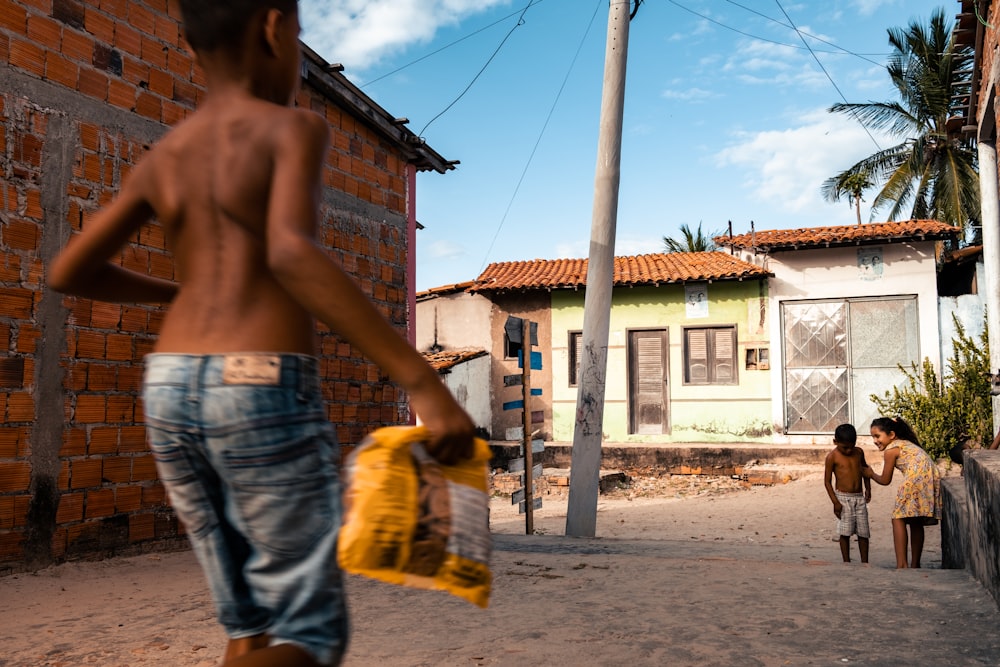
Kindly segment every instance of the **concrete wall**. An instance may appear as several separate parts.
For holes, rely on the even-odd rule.
[[[972,450],[966,452],[964,470],[960,482],[964,482],[964,489],[957,485],[954,480],[947,480],[943,487],[942,562],[944,567],[958,568],[964,566],[990,593],[1000,607],[1000,497],[1000,450]]]
[[[182,536],[146,447],[139,396],[143,355],[152,349],[163,312],[153,307],[110,304],[64,297],[45,288],[45,268],[70,235],[111,199],[138,159],[173,124],[187,117],[204,93],[204,79],[183,43],[175,4],[162,0],[77,0],[3,1],[0,8],[0,346],[0,572],[40,567],[62,560],[134,552],[180,543]],[[360,108],[362,97],[310,56],[303,65],[306,79],[295,103],[325,116],[331,125],[331,146],[325,167],[319,236],[324,247],[355,278],[385,316],[402,331],[408,322],[406,273],[413,164],[398,142],[378,126],[377,106]],[[319,327],[325,395],[342,444],[355,443],[375,427],[408,420],[406,397],[362,356],[323,327]],[[134,238],[119,258],[124,266],[170,280],[174,273],[161,228],[152,223]]]
[[[489,431],[492,424],[493,410],[489,389],[491,361],[488,354],[455,365],[442,374],[442,379],[460,404],[469,414],[476,426]]]
[[[418,350],[425,351],[437,346],[444,350],[467,349],[492,350],[491,316],[493,305],[491,301],[482,295],[459,292],[430,298],[416,302],[416,336],[415,345]]]
[[[768,338],[767,287],[758,281],[720,281],[705,285],[708,297],[707,317],[688,318],[684,286],[671,284],[658,287],[615,288],[610,323],[604,423],[605,439],[610,442],[736,442],[770,441],[769,419],[771,406],[770,379],[773,370],[748,370],[744,363],[747,348],[771,347]],[[666,328],[668,339],[668,407],[670,432],[656,435],[629,434],[628,360],[627,347],[629,329]],[[581,331],[583,323],[584,293],[563,290],[552,293],[553,440],[572,441],[576,411],[577,388],[569,385],[568,335],[570,331]],[[707,326],[716,324],[737,325],[737,385],[686,385],[683,376],[683,329],[688,326]]]
[[[935,242],[918,242],[914,243],[885,243],[880,245],[883,253],[883,265],[881,274],[863,274],[858,265],[858,247],[808,249],[777,252],[762,258],[745,251],[740,258],[753,263],[762,264],[775,275],[769,282],[770,310],[773,315],[770,319],[771,365],[772,422],[777,425],[784,424],[783,336],[780,307],[784,301],[902,295],[917,295],[920,359],[929,358],[937,369],[941,368],[936,275]],[[809,435],[784,436],[776,432],[775,442],[808,442],[829,440],[826,434],[818,436],[819,440]]]

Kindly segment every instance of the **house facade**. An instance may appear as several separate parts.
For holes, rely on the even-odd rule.
[[[770,394],[768,352],[767,270],[726,254],[711,252],[658,254],[615,258],[605,395],[604,440],[611,442],[701,442],[770,439]],[[493,318],[494,350],[503,338],[496,326],[511,311],[539,323],[538,339],[547,371],[531,385],[543,388],[540,400],[552,441],[573,440],[582,338],[587,260],[536,260],[490,264],[469,290],[487,297],[497,306]],[[494,395],[503,390],[499,376],[492,380]]]
[[[769,281],[770,331],[772,370],[770,384],[772,422],[776,441],[826,441],[839,423],[865,424],[878,415],[870,395],[881,395],[906,379],[900,368],[929,359],[940,372],[941,356],[937,278],[940,241],[958,238],[960,229],[937,221],[911,220],[907,221],[804,229],[760,231],[729,237],[719,237],[715,240],[747,261],[765,268],[774,276]]]

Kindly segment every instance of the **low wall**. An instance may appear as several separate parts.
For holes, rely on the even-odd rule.
[[[601,467],[607,469],[647,468],[659,473],[682,474],[727,475],[741,474],[746,467],[754,465],[823,466],[826,454],[832,449],[829,445],[812,445],[775,447],[759,444],[694,444],[651,445],[603,444],[601,455]],[[543,453],[533,455],[533,462],[548,467],[571,468],[572,446],[568,443],[545,442]],[[510,459],[521,456],[519,444],[490,442],[493,454],[492,467],[506,469]]]
[[[973,575],[990,593],[1000,607],[1000,510],[1000,450],[972,450],[965,453],[963,476],[959,482],[964,482],[964,489],[960,489],[954,480],[947,480],[943,487],[942,561],[943,567],[966,567]]]

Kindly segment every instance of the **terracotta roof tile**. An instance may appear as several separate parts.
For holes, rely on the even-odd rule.
[[[757,249],[766,251],[849,245],[874,242],[910,241],[915,240],[943,240],[961,233],[960,228],[936,220],[908,220],[903,221],[844,226],[836,226],[795,229],[758,231],[739,235],[714,237],[715,242],[726,247]]]
[[[416,293],[414,298],[418,301],[424,301],[439,296],[463,292],[473,285],[474,281],[465,281],[465,282],[435,287],[422,291]]]
[[[615,257],[614,286],[657,285],[663,283],[681,283],[693,281],[759,279],[771,275],[768,271],[723,252],[696,252],[692,253],[668,253]],[[588,259],[568,259],[546,260],[537,259],[528,261],[491,263],[477,279],[469,291],[491,291],[545,289],[572,289],[585,286]]]
[[[435,352],[427,352],[423,353],[423,357],[433,368],[439,372],[445,371],[460,363],[486,355],[487,351],[479,349],[465,349],[463,350],[451,350]]]

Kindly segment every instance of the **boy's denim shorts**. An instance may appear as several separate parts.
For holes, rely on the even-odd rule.
[[[143,396],[149,444],[173,508],[187,531],[195,553],[207,577],[220,622],[231,639],[267,633],[274,643],[292,643],[305,649],[322,664],[337,664],[346,647],[348,630],[342,578],[335,556],[341,513],[338,473],[339,447],[321,401],[316,358],[307,355],[275,354],[188,355],[159,353],[146,356]]]

